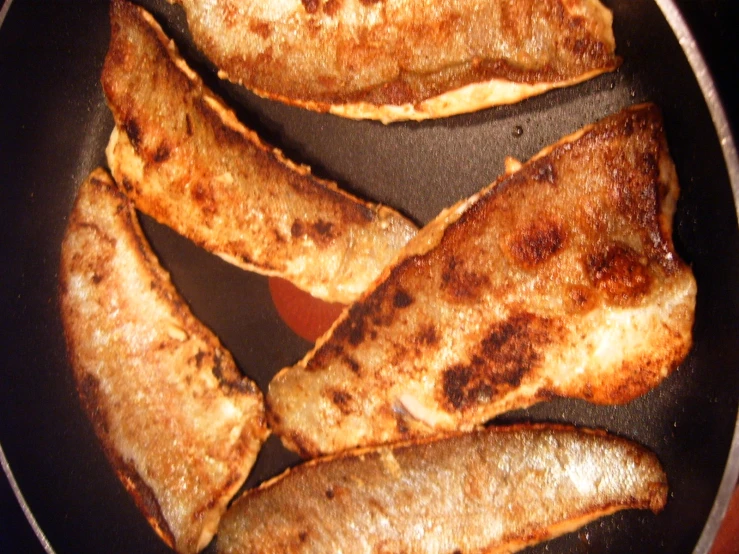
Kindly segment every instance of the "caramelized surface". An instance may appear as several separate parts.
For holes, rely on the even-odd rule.
[[[194,553],[205,547],[213,536],[226,505],[245,480],[267,435],[262,394],[250,380],[241,376],[229,354],[210,331],[192,315],[156,259],[139,228],[133,207],[103,169],[96,169],[81,186],[63,243],[60,272],[62,313],[69,354],[82,403],[116,472],[158,534],[180,553]]]
[[[475,196],[449,210],[423,229],[379,282],[344,313],[333,328],[300,363],[281,371],[271,382],[267,399],[270,425],[288,447],[311,456],[457,429],[470,429],[500,413],[557,396],[575,397],[597,403],[625,403],[655,387],[677,367],[691,347],[696,285],[690,269],[677,257],[671,238],[678,183],[666,145],[659,111],[652,105],[640,105],[616,114],[561,141]]]
[[[286,0],[262,2],[251,0],[175,0],[184,7],[195,42],[222,71],[222,75],[265,96],[317,110],[352,117],[392,120],[440,117],[516,101],[555,87],[573,84],[618,66],[611,26],[612,15],[598,0],[445,0],[434,2],[418,0]]]
[[[415,233],[417,228],[394,210],[362,201],[339,190],[335,184],[312,176],[308,167],[293,165],[277,150],[266,145],[251,131],[246,129],[180,58],[174,47],[148,13],[122,0],[114,0],[111,5],[112,37],[101,80],[117,125],[107,150],[108,163],[115,178],[138,208],[205,248],[242,268],[285,278],[320,299],[345,303],[355,300]]]
[[[482,430],[445,439],[384,447],[308,462],[239,498],[224,517],[216,544],[220,554],[260,552],[362,553],[393,552],[475,552],[508,553],[575,529],[596,518],[630,507],[661,511],[667,499],[667,479],[655,456],[637,445],[601,433],[581,431],[559,426],[521,426]]]

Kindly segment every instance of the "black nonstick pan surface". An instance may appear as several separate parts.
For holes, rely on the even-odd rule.
[[[662,108],[670,148],[682,188],[675,224],[675,242],[683,258],[692,265],[699,287],[693,350],[683,365],[657,389],[624,407],[595,407],[582,402],[559,400],[501,417],[500,421],[559,421],[602,428],[644,444],[658,454],[668,474],[672,493],[663,513],[622,512],[590,524],[581,531],[527,550],[532,552],[603,553],[706,553],[739,471],[739,441],[734,438],[739,400],[739,231],[735,199],[739,196],[739,169],[733,143],[710,78],[674,4],[669,0],[603,0],[614,12],[614,29],[623,65],[617,72],[517,104],[437,121],[383,125],[311,113],[265,101],[216,79],[212,67],[190,44],[181,10],[162,1],[143,0],[207,82],[230,101],[243,121],[294,158],[363,197],[391,205],[423,224],[445,207],[483,187],[502,172],[504,155],[525,159],[562,136],[632,103],[654,101]],[[107,1],[14,1],[0,10],[0,174],[2,259],[0,289],[3,323],[0,368],[0,458],[40,531],[42,548],[51,553],[169,553],[151,530],[115,477],[79,404],[67,361],[57,302],[57,272],[61,239],[77,187],[93,167],[104,163],[104,148],[113,124],[98,81],[108,41]],[[282,324],[272,305],[265,279],[225,264],[144,216],[143,229],[193,311],[219,335],[242,369],[265,389],[273,373],[300,358],[311,347]],[[246,486],[252,486],[297,460],[270,438]]]

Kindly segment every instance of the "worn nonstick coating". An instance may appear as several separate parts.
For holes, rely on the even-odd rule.
[[[623,512],[590,524],[581,531],[533,548],[531,552],[705,553],[710,535],[695,548],[708,519],[707,536],[714,529],[738,463],[731,460],[714,517],[709,519],[727,465],[739,399],[739,236],[734,199],[720,140],[693,70],[658,5],[648,0],[608,0],[623,65],[616,73],[514,105],[432,122],[383,125],[314,114],[264,101],[215,79],[211,68],[189,43],[180,10],[157,0],[144,0],[208,82],[237,106],[240,117],[293,157],[359,195],[395,206],[422,224],[446,206],[484,186],[502,171],[505,154],[525,159],[567,133],[630,104],[650,99],[662,107],[669,144],[683,189],[674,226],[678,251],[693,267],[699,287],[693,350],[683,365],[659,388],[625,407],[595,407],[579,401],[557,401],[505,416],[502,420],[562,421],[604,428],[644,444],[658,454],[669,476],[671,491],[667,508],[659,515],[639,511]],[[0,441],[17,484],[48,542],[47,549],[58,553],[164,553],[169,551],[152,532],[109,467],[79,404],[67,361],[57,303],[57,271],[60,242],[77,187],[93,166],[104,163],[104,147],[113,124],[98,82],[109,34],[106,2],[40,2],[15,0],[0,31],[0,175],[3,266],[0,287],[3,319],[0,400]],[[193,311],[218,334],[246,373],[265,388],[274,371],[297,360],[311,345],[295,337],[279,320],[270,301],[265,279],[231,267],[144,216],[143,228]],[[296,460],[270,438],[247,485],[252,486]]]

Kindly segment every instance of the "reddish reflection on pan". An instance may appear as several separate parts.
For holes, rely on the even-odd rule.
[[[272,277],[269,281],[269,288],[273,302],[278,313],[283,320],[297,335],[309,341],[314,342],[327,331],[343,309],[345,305],[338,303],[329,303],[318,299],[296,287],[291,283],[283,279]]]
[[[739,485],[735,489],[723,522],[720,528],[710,554],[739,554]]]

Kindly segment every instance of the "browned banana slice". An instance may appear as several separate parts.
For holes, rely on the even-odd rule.
[[[160,537],[180,553],[194,553],[207,546],[230,499],[243,484],[267,435],[262,395],[253,382],[241,376],[231,356],[212,333],[194,317],[159,264],[139,228],[133,206],[102,169],[96,169],[81,186],[63,243],[60,269],[61,307],[69,354],[82,403],[113,466],[128,491]]]
[[[597,403],[625,403],[655,387],[684,359],[691,345],[697,284],[688,266],[680,260],[672,241],[672,222],[679,186],[668,152],[658,109],[651,104],[629,108],[566,138],[467,201],[446,212],[421,231],[376,285],[345,311],[331,331],[301,362],[280,372],[270,384],[267,400],[271,428],[290,447],[310,456],[449,430],[468,429],[506,411],[558,396],[579,398]]]
[[[241,84],[263,96],[310,109],[353,118],[377,119],[387,122],[399,120],[437,118],[513,102],[556,88],[575,84],[617,67],[611,12],[597,0],[415,0],[174,0],[184,7],[195,42],[221,70],[221,76]]]
[[[174,46],[148,12],[122,0],[113,0],[111,7],[111,41],[101,80],[116,123],[107,151],[108,164],[117,183],[121,183],[136,207],[208,250],[242,268],[288,279],[300,288],[323,300],[348,303],[362,293],[416,232],[415,226],[392,209],[362,201],[338,189],[337,184],[313,177],[309,168],[291,163],[279,151],[264,144],[255,133],[245,128],[179,56]]]
[[[590,432],[559,426],[519,426],[507,428],[493,428],[448,438],[359,451],[329,459],[313,460],[240,497],[224,516],[216,545],[220,554],[263,552],[358,553],[396,552],[419,553],[509,553],[573,530],[597,518],[629,507],[661,511],[667,499],[667,479],[655,456],[637,445],[599,432]]]

